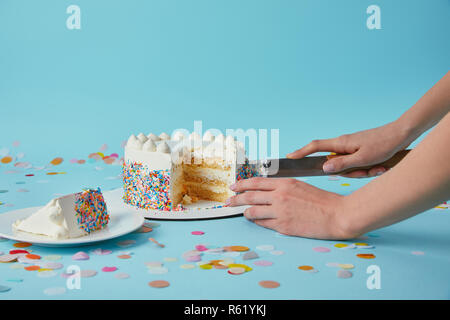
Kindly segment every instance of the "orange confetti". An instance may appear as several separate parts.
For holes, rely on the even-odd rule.
[[[165,246],[165,245],[158,242],[153,238],[149,238],[149,240],[158,245],[159,247],[164,248]]]
[[[31,266],[28,266],[24,268],[25,270],[30,271],[36,271],[40,269],[40,267],[35,265]]]
[[[41,259],[42,258],[38,255],[34,254],[27,254],[25,257],[28,259],[37,260]]]
[[[115,160],[115,158],[111,157],[106,157],[102,160],[107,164],[112,164]]]
[[[130,259],[131,257],[131,255],[123,254],[124,255],[119,255],[118,258],[123,259]]]
[[[13,159],[11,158],[13,157],[7,156],[6,156],[1,159],[1,163],[6,164],[10,163]]]
[[[82,159],[81,159],[76,162],[79,164],[85,164],[86,161]]]
[[[17,242],[19,243],[14,243],[13,246],[17,248],[24,248],[29,247],[33,244],[24,242]]]
[[[52,165],[58,165],[62,163],[63,162],[63,158],[59,157],[55,158],[50,162]]]
[[[299,266],[298,269],[305,271],[313,270],[314,268],[312,266],[304,265],[303,266]]]
[[[45,174],[50,175],[56,175],[59,173],[55,172],[48,172]]]
[[[227,251],[232,251],[241,252],[248,251],[249,249],[248,247],[242,246],[229,246],[224,248],[226,252]]]
[[[357,254],[357,257],[365,259],[374,259],[375,257],[375,255],[373,254]]]

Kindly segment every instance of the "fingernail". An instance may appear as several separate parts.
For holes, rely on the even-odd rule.
[[[231,185],[230,186],[229,188],[233,191],[235,191],[236,187],[237,184],[235,183]]]
[[[323,166],[323,171],[326,172],[333,172],[335,171],[335,167],[334,167],[333,163],[325,163]]]
[[[377,170],[376,175],[379,176],[385,172],[382,170],[378,171]]]

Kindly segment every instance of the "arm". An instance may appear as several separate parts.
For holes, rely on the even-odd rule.
[[[290,158],[301,158],[315,152],[324,151],[335,152],[339,154],[347,154],[328,161],[324,164],[324,171],[329,172],[338,172],[349,168],[361,166],[368,166],[385,161],[391,157],[397,152],[405,148],[424,132],[433,126],[450,111],[450,72],[449,72],[437,83],[412,107],[407,111],[397,120],[380,127],[342,136],[337,138],[321,140],[315,140],[304,147],[287,155]],[[351,177],[358,177],[373,176],[387,171],[382,167],[375,167],[370,170],[362,170],[353,172],[344,176]]]
[[[428,136],[393,169],[346,197],[344,206],[345,210],[345,229],[352,235],[358,234],[392,224],[410,217],[435,206],[450,198],[450,113],[448,113]]]

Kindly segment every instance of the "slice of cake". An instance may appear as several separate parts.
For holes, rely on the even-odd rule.
[[[182,209],[181,203],[187,204],[200,200],[223,202],[234,194],[229,188],[237,179],[250,177],[253,173],[249,169],[244,147],[231,136],[225,138],[223,135],[213,136],[210,132],[206,132],[203,138],[194,132],[187,137],[177,131],[172,138],[164,133],[158,136],[153,134],[145,135],[141,133],[137,136],[131,135],[126,144],[123,168],[124,202],[139,208],[169,211]]]
[[[60,239],[75,238],[84,236],[94,231],[106,227],[109,221],[109,217],[104,199],[99,187],[98,190],[88,189],[78,193],[68,195],[51,200],[48,204],[24,220],[18,220],[13,225],[13,230],[47,236],[56,239]]]

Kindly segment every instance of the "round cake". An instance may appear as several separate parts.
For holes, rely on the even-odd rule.
[[[250,169],[243,144],[232,136],[225,137],[221,134],[214,137],[208,130],[203,137],[193,131],[188,137],[178,130],[171,136],[163,132],[158,136],[152,133],[145,135],[141,133],[136,136],[132,134],[126,143],[123,167],[124,202],[137,208],[170,211],[185,210],[184,204],[188,204],[201,200],[223,202],[235,193],[228,188],[238,180],[255,175],[254,171]]]

